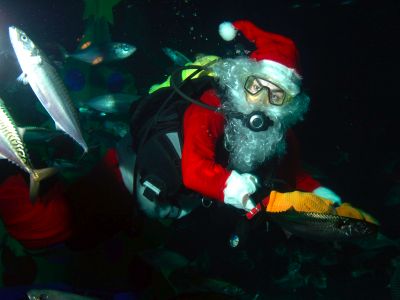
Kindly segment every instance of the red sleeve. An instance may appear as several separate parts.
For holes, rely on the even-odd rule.
[[[185,112],[183,124],[183,132],[184,138],[182,156],[182,175],[184,185],[188,188],[196,191],[208,197],[223,201],[224,197],[223,190],[224,190],[226,181],[230,174],[228,170],[215,161],[216,154],[215,149],[217,141],[223,134],[224,126],[224,119],[222,115],[194,104],[192,104]],[[220,101],[213,90],[208,90],[201,96],[201,101],[210,105],[216,106],[220,106]]]

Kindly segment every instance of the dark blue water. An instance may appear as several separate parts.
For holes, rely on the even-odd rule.
[[[126,42],[137,46],[137,51],[127,59],[104,66],[92,66],[90,81],[84,76],[89,67],[72,60],[59,71],[75,98],[86,98],[107,92],[128,92],[144,94],[153,83],[162,82],[175,67],[161,49],[166,46],[180,51],[191,59],[198,53],[224,55],[232,51],[233,45],[221,40],[218,34],[218,26],[221,22],[247,18],[264,29],[291,37],[299,47],[304,87],[311,98],[311,107],[303,122],[294,127],[300,139],[303,160],[315,168],[310,172],[320,176],[320,181],[334,190],[347,201],[370,212],[380,220],[382,233],[394,240],[400,237],[400,196],[396,189],[400,184],[400,153],[398,105],[398,47],[396,42],[400,32],[398,23],[400,6],[396,1],[382,1],[370,4],[359,1],[178,1],[123,0],[113,8],[114,22],[108,27],[112,40]],[[258,266],[256,273],[230,278],[230,270],[227,262],[211,266],[210,270],[221,268],[221,272],[213,270],[219,276],[231,279],[253,291],[261,290],[268,299],[268,290],[272,299],[351,299],[380,299],[389,298],[390,292],[388,285],[393,270],[392,259],[399,255],[398,249],[384,247],[372,252],[346,245],[333,251],[334,263],[319,264],[320,255],[326,252],[329,246],[296,240],[286,242],[274,237],[269,239],[284,248],[286,256],[277,254],[274,244],[266,245],[258,237],[264,253],[257,252],[257,243],[253,242],[250,252],[259,258],[258,262],[266,264],[265,268]],[[8,40],[8,25],[20,26],[55,61],[62,61],[58,44],[73,53],[87,25],[83,19],[84,1],[44,1],[0,0],[0,95],[12,110],[14,119],[21,125],[39,125],[49,121],[30,88],[14,84],[20,70]],[[288,268],[294,265],[297,255],[301,257],[311,252],[312,259],[301,261],[300,277],[280,286],[273,281],[289,273]],[[327,279],[327,285],[312,283],[314,277],[321,281],[322,273]],[[195,238],[186,232],[182,236],[195,245]],[[96,115],[93,126],[100,126],[101,122]],[[394,197],[394,204],[388,204],[389,196]],[[260,288],[250,287],[252,279]],[[304,283],[297,285],[294,281],[307,279]],[[185,248],[175,241],[174,246]]]

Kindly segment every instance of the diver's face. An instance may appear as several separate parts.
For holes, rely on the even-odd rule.
[[[263,105],[267,106],[271,105],[280,106],[285,102],[286,94],[283,89],[271,82],[262,78],[254,76],[249,76],[246,80],[244,88],[246,96],[246,101],[251,104],[258,105]]]

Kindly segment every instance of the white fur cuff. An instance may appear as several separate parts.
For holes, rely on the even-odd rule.
[[[256,190],[257,186],[257,181],[256,177],[250,174],[240,174],[235,171],[232,171],[226,182],[226,186],[224,190],[224,203],[228,204],[240,209],[244,209],[248,211],[252,209],[255,206],[249,198],[249,195],[253,194]]]

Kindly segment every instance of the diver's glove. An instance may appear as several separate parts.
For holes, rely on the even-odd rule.
[[[240,174],[235,171],[232,171],[226,182],[226,186],[224,190],[224,203],[231,205],[239,209],[242,209],[248,211],[252,210],[255,206],[251,199],[250,200],[250,195],[254,193],[259,185],[257,178],[253,175],[246,173]]]
[[[297,191],[283,193],[273,190],[272,190],[269,196],[265,197],[254,209],[246,214],[246,217],[249,219],[253,218],[256,214],[265,209],[269,213],[278,213],[285,212],[291,210],[297,212],[329,214],[336,214],[334,205],[332,201],[318,196],[313,193]]]
[[[314,189],[312,193],[320,197],[327,199],[331,201],[336,205],[340,205],[342,202],[340,196],[339,196],[334,192],[331,189],[321,186],[315,189]]]
[[[284,212],[292,209],[297,212],[305,212],[307,213],[312,212],[326,214],[335,214],[335,209],[332,201],[318,196],[313,193],[297,191],[283,193],[273,190],[267,198],[262,202],[265,207],[267,212],[273,213]]]

